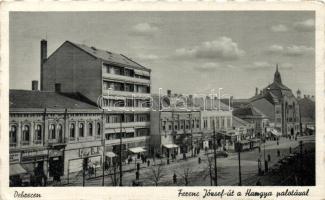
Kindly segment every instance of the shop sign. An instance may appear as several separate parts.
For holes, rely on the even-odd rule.
[[[20,163],[21,159],[21,153],[19,152],[15,153],[10,153],[9,157],[10,155],[10,163]]]
[[[94,146],[96,147],[91,147],[80,149],[79,150],[79,156],[81,157],[85,157],[95,155],[102,154],[103,150],[103,147],[101,146]]]
[[[26,157],[46,156],[48,155],[48,150],[39,150],[41,151],[33,150],[27,150],[29,151],[24,151],[22,152],[22,156],[23,158]]]
[[[63,151],[61,150],[50,149],[49,152],[49,157],[58,157],[63,155]]]

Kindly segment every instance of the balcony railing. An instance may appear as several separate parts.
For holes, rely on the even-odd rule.
[[[122,143],[126,143],[135,142],[144,141],[149,139],[149,136],[140,136],[138,137],[126,138],[122,138]],[[109,140],[105,140],[105,143],[108,144],[116,144],[120,143],[120,139],[111,139]]]
[[[150,126],[150,122],[146,121],[148,122],[132,122],[122,123],[122,127],[124,128],[133,127],[148,127]],[[121,124],[119,123],[108,123],[103,126],[106,128],[120,128]]]
[[[23,146],[27,146],[31,143],[28,141],[22,141],[21,144]]]
[[[135,112],[139,111],[143,112],[141,111],[150,111],[150,107],[117,107],[107,106],[103,106],[103,110],[104,109],[111,111],[117,111],[115,112],[122,111],[135,111]]]
[[[104,88],[103,92],[103,96],[113,96],[128,97],[132,97],[145,98],[149,98],[151,97],[150,93],[133,92],[126,91],[110,90],[105,90]]]
[[[112,80],[116,80],[129,82],[136,83],[146,84],[150,84],[150,80],[146,79],[137,78],[133,77],[120,75],[116,74],[112,74],[105,72],[103,72],[103,78],[109,79]]]

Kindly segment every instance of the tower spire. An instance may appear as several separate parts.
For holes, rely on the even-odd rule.
[[[274,82],[276,82],[282,84],[281,76],[279,71],[278,68],[278,64],[276,64],[276,71],[274,75]]]

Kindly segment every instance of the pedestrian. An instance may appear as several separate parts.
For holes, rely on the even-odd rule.
[[[262,184],[259,178],[257,182],[256,181],[256,186],[262,186]]]
[[[201,159],[202,158],[198,157],[198,163],[201,164]]]
[[[147,165],[149,168],[150,164],[150,160],[147,160]]]
[[[292,153],[292,149],[290,145],[289,150],[290,155]]]
[[[270,162],[271,161],[271,157],[269,153],[268,155],[268,161]]]
[[[176,173],[174,173],[173,178],[173,183],[176,184],[177,182],[177,177]]]
[[[277,156],[280,157],[280,150],[278,148],[277,152]]]
[[[139,180],[139,171],[137,169],[136,174],[136,180]]]

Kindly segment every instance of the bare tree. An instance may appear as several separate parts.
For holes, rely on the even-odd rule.
[[[164,170],[161,165],[157,165],[159,166],[152,166],[151,169],[153,181],[155,184],[155,186],[158,186],[158,184],[161,179],[161,178],[165,176]]]
[[[182,172],[181,176],[184,180],[185,186],[188,186],[189,182],[189,176],[191,172],[190,168],[186,167],[183,171],[183,174]]]

